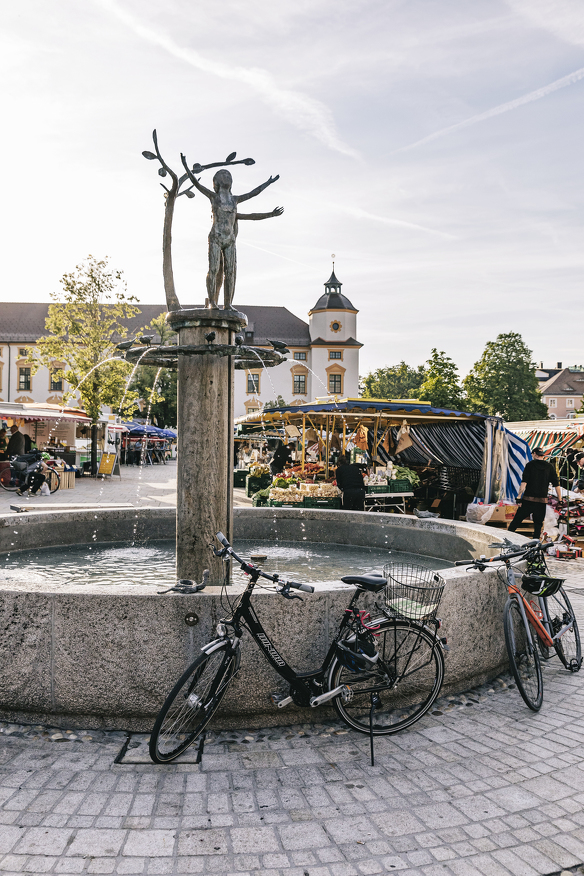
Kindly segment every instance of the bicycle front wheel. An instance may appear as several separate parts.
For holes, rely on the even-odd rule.
[[[182,675],[168,696],[157,718],[150,737],[149,750],[151,759],[156,763],[168,763],[185,751],[201,734],[217,709],[239,665],[240,655],[239,646],[234,652],[229,641],[209,654],[203,653]]]
[[[51,494],[55,492],[59,489],[60,485],[60,477],[56,471],[52,470],[46,474],[46,482],[49,488]]]
[[[0,484],[6,491],[16,491],[19,487],[19,479],[15,477],[15,473],[9,467],[5,467],[0,472]]]
[[[509,598],[505,606],[504,615],[504,629],[506,645],[511,668],[520,693],[527,706],[534,711],[538,711],[541,707],[543,699],[543,683],[539,653],[535,644],[530,645],[528,632],[518,602],[516,598]],[[536,634],[534,630],[534,639]]]
[[[359,732],[370,734],[370,720],[374,735],[384,735],[399,732],[419,720],[431,707],[438,695],[444,679],[444,659],[441,646],[431,633],[424,627],[397,620],[379,619],[373,623],[379,623],[379,634],[376,638],[380,666],[373,671],[352,672],[337,660],[332,664],[329,676],[330,689],[342,684],[350,688],[351,699],[343,700],[341,695],[332,700],[336,711],[346,724]]]
[[[562,587],[555,595],[546,598],[548,614],[552,630],[552,636],[555,637],[563,629],[568,626],[558,639],[554,639],[554,647],[564,666],[572,672],[577,672],[582,666],[582,654],[579,630],[570,601]]]

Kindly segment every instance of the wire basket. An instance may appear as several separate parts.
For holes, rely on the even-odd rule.
[[[434,618],[438,609],[445,584],[444,580],[436,571],[412,564],[403,564],[391,563],[384,566],[383,575],[388,582],[384,592],[386,604],[393,613],[408,620],[428,620]]]

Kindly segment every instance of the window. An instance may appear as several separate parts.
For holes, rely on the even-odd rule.
[[[56,376],[56,372],[52,372],[50,380],[50,391],[63,391],[63,382],[62,378]]]
[[[30,391],[31,389],[31,367],[20,367],[19,370],[18,388],[21,392],[23,390]]]
[[[306,352],[294,352],[294,359],[296,360],[300,360],[305,361],[306,359]]]
[[[247,413],[250,414],[258,411],[259,409],[260,408],[252,407],[248,407],[247,409]]]
[[[565,402],[567,409],[568,407],[573,408],[574,406],[574,401],[576,401],[572,398],[566,398]]]
[[[22,358],[27,358],[27,352],[26,348],[19,348],[19,357]]]
[[[548,407],[551,408],[556,408],[557,406],[557,399],[555,398],[549,398],[548,401]]]
[[[329,351],[329,360],[337,359],[338,360],[342,359],[342,351],[330,350]]]
[[[247,331],[246,329],[245,334],[245,341],[248,342],[253,342],[254,338],[254,332],[252,331]]]
[[[255,394],[259,394],[260,390],[260,373],[248,373],[247,378],[247,393]]]
[[[342,327],[342,324],[337,320],[333,320],[335,321],[331,322],[330,327],[331,331],[336,333],[340,331]]]
[[[333,394],[342,394],[342,374],[329,374],[329,392]]]
[[[306,374],[296,374],[293,378],[293,394],[306,394]]]

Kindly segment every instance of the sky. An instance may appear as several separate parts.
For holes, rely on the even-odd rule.
[[[324,0],[197,0],[21,0],[4,6],[0,48],[2,136],[2,301],[49,301],[62,276],[91,254],[124,271],[129,293],[145,303],[164,303],[161,250],[164,202],[156,165],[140,155],[151,148],[154,127],[166,162],[178,170],[182,151],[190,164],[222,161],[232,151],[257,163],[234,169],[234,193],[245,193],[277,173],[281,178],[245,207],[251,212],[285,207],[282,217],[239,224],[236,304],[283,305],[306,321],[330,274],[332,253],[342,290],[357,308],[362,374],[401,361],[421,365],[435,347],[449,355],[465,374],[499,332],[519,332],[539,363],[584,364],[582,306],[584,199],[581,150],[584,132],[584,4],[579,0]],[[178,201],[172,235],[177,294],[182,304],[204,303],[210,209],[204,196]],[[200,177],[210,188],[212,170]]]

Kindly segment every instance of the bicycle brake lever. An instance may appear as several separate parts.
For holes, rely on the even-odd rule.
[[[290,593],[290,587],[288,584],[284,584],[278,592],[282,596],[287,599],[299,599],[300,601],[304,601],[301,597],[295,594]]]

